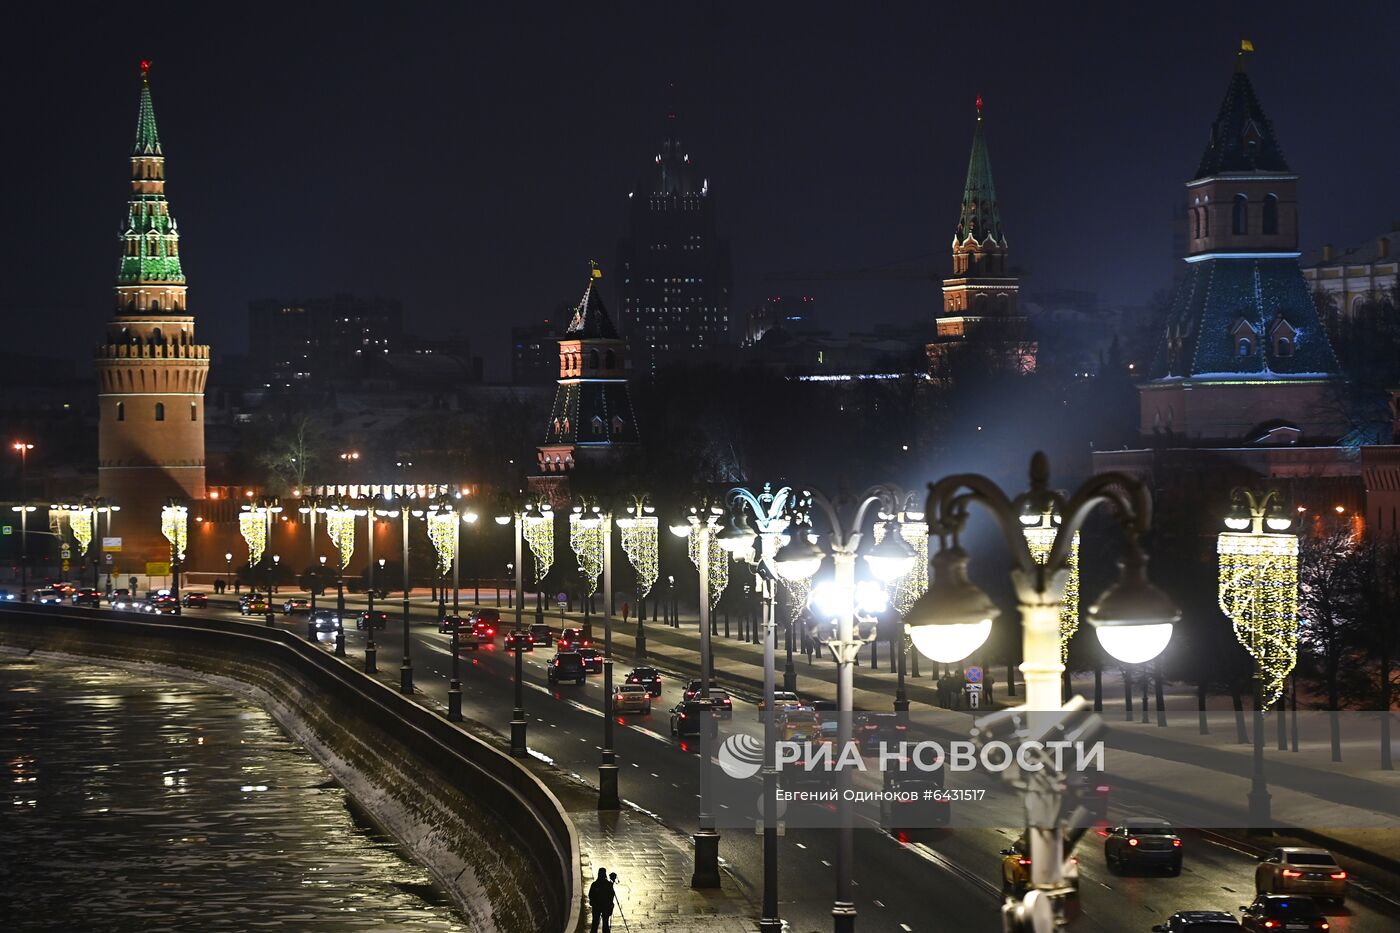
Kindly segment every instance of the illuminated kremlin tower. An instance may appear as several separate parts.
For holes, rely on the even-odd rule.
[[[976,98],[976,121],[958,223],[952,241],[953,274],[942,282],[942,308],[936,322],[937,336],[926,348],[932,370],[937,374],[955,348],[972,338],[993,346],[998,357],[1004,356],[1017,370],[1025,372],[1035,369],[1035,346],[1024,341],[1025,319],[1018,312],[1019,278],[1007,273],[1008,244],[1002,223],[984,131],[983,99]]]
[[[538,447],[539,476],[530,477],[531,488],[549,495],[556,504],[569,502],[569,476],[589,473],[596,484],[605,472],[615,472],[639,441],[626,372],[627,345],[618,334],[598,294],[602,271],[592,264],[588,284],[559,343],[559,371],[558,386],[544,443]]]
[[[1235,68],[1196,172],[1186,184],[1189,244],[1184,275],[1179,279],[1157,354],[1140,391],[1142,436],[1164,443],[1285,446],[1331,442],[1348,430],[1336,394],[1341,371],[1299,264],[1298,176],[1290,167],[1245,69],[1245,46],[1237,55]]]
[[[95,368],[99,390],[99,494],[123,509],[117,532],[123,540],[118,563],[122,572],[141,572],[144,562],[168,560],[170,547],[160,533],[160,510],[167,498],[202,499],[205,494],[204,391],[209,367],[209,347],[195,343],[194,321],[186,305],[186,280],[181,266],[178,229],[165,196],[165,162],[154,115],[149,79],[149,62],[143,61],[136,137],[131,153],[131,195],[120,238],[121,256],[114,294],[115,306],[104,344],[96,350]]]

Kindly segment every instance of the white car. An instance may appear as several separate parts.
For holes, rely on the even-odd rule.
[[[33,601],[38,604],[43,605],[51,605],[60,604],[65,601],[62,593],[55,589],[49,588],[35,590],[33,594]]]
[[[646,714],[650,714],[652,710],[652,698],[649,690],[645,685],[637,684],[623,684],[616,687],[612,699],[612,710],[619,714],[627,712],[640,712]]]

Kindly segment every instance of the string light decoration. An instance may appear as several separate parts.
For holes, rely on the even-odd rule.
[[[779,579],[783,585],[788,595],[789,619],[789,624],[795,623],[806,607],[810,596],[812,585],[811,578],[804,578],[793,580],[779,575]]]
[[[901,536],[914,550],[916,559],[911,570],[893,584],[891,603],[901,617],[907,613],[914,603],[928,588],[928,572],[929,566],[928,543],[929,526],[926,522],[908,517],[901,516],[899,523]],[[882,521],[874,525],[874,542],[878,544],[884,539],[886,524]]]
[[[575,512],[569,516],[570,544],[577,558],[579,570],[588,587],[588,595],[596,594],[603,567],[603,531],[601,521],[595,514]]]
[[[186,555],[188,523],[188,510],[186,506],[172,503],[162,507],[161,514],[161,529],[164,536],[171,544],[172,554],[176,560],[183,561]]]
[[[522,516],[523,537],[535,559],[534,586],[538,587],[549,573],[554,561],[554,521],[553,512],[541,514],[526,514]]]
[[[426,526],[429,539],[436,552],[436,570],[439,576],[444,576],[451,571],[455,559],[458,536],[458,527],[459,519],[457,513],[451,510],[431,510],[426,513]]]
[[[1080,604],[1079,585],[1079,558],[1080,536],[1077,531],[1073,536],[1066,566],[1068,572],[1059,617],[1060,645],[1061,664],[1068,664],[1068,650],[1070,641],[1078,629]],[[1031,556],[1039,564],[1044,564],[1048,559],[1058,533],[1057,520],[1052,516],[1029,516],[1039,524],[1025,526],[1023,530]],[[1028,518],[1023,516],[1023,525]]]
[[[78,554],[86,553],[93,538],[95,517],[95,508],[82,506],[73,508],[67,512],[69,520],[69,525],[78,548]]]
[[[1218,535],[1219,584],[1219,602],[1222,612],[1232,620],[1234,635],[1259,666],[1263,707],[1272,706],[1282,694],[1284,681],[1296,665],[1298,637],[1298,538],[1290,534],[1258,534],[1225,532]]]
[[[709,545],[709,591],[711,610],[717,606],[729,579],[729,554],[721,547],[713,530],[706,535]],[[693,527],[688,537],[688,554],[691,561],[698,569],[699,563],[699,535]]]
[[[636,574],[639,597],[643,598],[649,595],[659,576],[659,519],[653,515],[643,515],[639,517],[620,518],[617,522],[620,532],[620,544]]]
[[[328,536],[337,550],[340,568],[342,571],[348,568],[355,546],[355,523],[358,512],[353,509],[342,507],[334,507],[324,511]]]
[[[266,515],[244,510],[239,516],[239,527],[240,533],[248,549],[248,560],[249,566],[258,566],[266,549]]]

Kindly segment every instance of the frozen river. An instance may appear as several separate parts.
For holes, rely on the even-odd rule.
[[[467,929],[426,873],[403,857],[393,844],[356,819],[345,793],[313,758],[257,706],[208,685],[155,678],[92,665],[74,665],[0,655],[0,759],[3,763],[4,796],[0,804],[0,927],[11,930],[270,931],[370,930],[439,931]]]

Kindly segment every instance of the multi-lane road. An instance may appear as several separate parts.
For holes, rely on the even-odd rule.
[[[902,842],[868,823],[855,833],[854,879],[860,929],[881,931],[999,931],[1000,852],[1020,834],[1023,814],[1008,806],[1006,829],[974,828],[929,831]],[[1105,869],[1100,838],[1090,832],[1079,845],[1081,913],[1071,927],[1087,931],[1145,931],[1178,909],[1211,909],[1235,911],[1253,898],[1254,856],[1195,834],[1186,833],[1187,855],[1180,877],[1118,877]],[[684,682],[667,676],[650,715],[628,714],[613,730],[623,800],[687,834],[697,828],[700,758],[669,736],[668,710],[679,701]],[[526,702],[531,753],[595,782],[603,734],[601,676],[591,676],[585,685],[547,686],[544,668],[552,648],[525,654]],[[779,840],[780,913],[795,933],[829,930],[835,833],[818,829],[789,829]],[[514,659],[498,636],[495,645],[462,654],[463,715],[506,734],[514,696]],[[451,665],[450,636],[439,633],[426,603],[417,607],[410,633],[416,690],[444,708]],[[757,904],[762,880],[762,840],[754,833],[722,829],[721,854],[733,884],[742,885]],[[1400,921],[1387,905],[1357,897],[1330,916],[1333,929],[1345,933],[1378,933],[1395,930]],[[380,674],[396,684],[402,643],[401,621],[392,602],[390,628],[378,634]],[[360,664],[365,635],[347,625],[347,648],[352,663]],[[755,704],[735,695],[735,719],[758,716]],[[305,637],[305,618],[277,615],[278,623]],[[186,612],[238,617],[216,601],[209,609]],[[631,665],[619,659],[614,673],[620,683]],[[1150,814],[1150,802],[1142,802],[1141,813]]]

